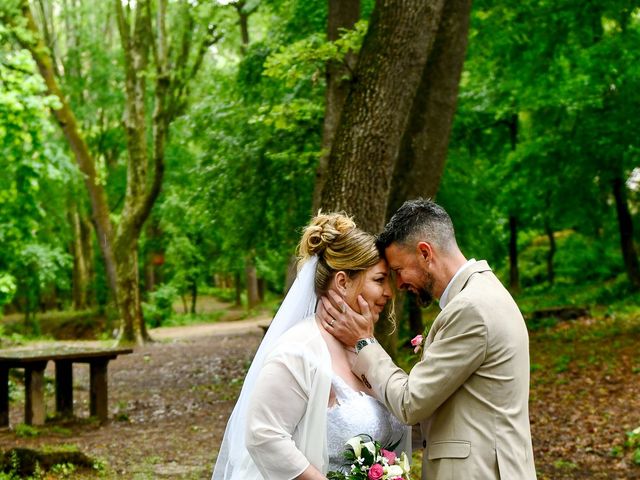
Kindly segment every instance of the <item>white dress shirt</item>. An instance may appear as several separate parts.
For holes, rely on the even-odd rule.
[[[473,257],[460,267],[451,279],[448,284],[440,298],[439,303],[440,309],[444,309],[448,302],[448,296],[451,285],[452,285],[457,277],[467,268],[472,265],[476,263],[476,261]]]

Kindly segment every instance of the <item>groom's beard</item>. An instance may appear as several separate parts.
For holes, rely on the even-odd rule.
[[[434,280],[432,275],[428,272],[423,272],[422,283],[420,287],[416,289],[416,295],[417,301],[420,306],[424,308],[428,307],[433,301],[433,290]]]

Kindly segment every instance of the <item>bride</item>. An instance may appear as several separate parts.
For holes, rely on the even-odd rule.
[[[316,215],[305,229],[299,247],[298,275],[271,324],[252,362],[237,403],[229,420],[211,480],[258,480],[263,479],[286,480],[295,479],[306,480],[325,479],[327,471],[344,470],[342,455],[347,440],[359,434],[368,434],[384,446],[398,443],[397,453],[410,450],[410,429],[399,422],[352,372],[350,366],[356,353],[339,342],[322,328],[315,316],[317,298],[331,288],[340,293],[345,303],[358,312],[365,313],[369,310],[377,318],[391,296],[386,262],[380,259],[373,236],[358,229],[350,218],[340,213]]]

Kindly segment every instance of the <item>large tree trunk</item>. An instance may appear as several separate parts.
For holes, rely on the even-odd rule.
[[[312,213],[315,214],[320,206],[322,190],[324,186],[331,147],[334,136],[340,117],[344,103],[349,91],[350,83],[347,79],[350,77],[350,72],[354,70],[357,56],[354,52],[347,55],[343,63],[330,62],[326,68],[325,112],[322,137],[322,151],[316,171],[316,178],[313,196]],[[351,29],[359,19],[360,13],[360,0],[328,0],[328,14],[327,37],[330,42],[338,39],[342,29]]]
[[[612,182],[613,193],[615,201],[618,220],[622,253],[626,271],[630,282],[636,290],[640,287],[640,267],[633,237],[633,221],[628,207],[625,182],[621,177],[615,177]]]
[[[363,229],[374,232],[380,231],[384,224],[392,176],[411,109],[421,80],[443,7],[443,0],[406,0],[402,1],[382,0],[376,3],[358,60],[351,90],[346,100],[332,146],[329,161],[329,175],[322,191],[321,205],[324,210],[344,210],[354,215],[357,223]]]
[[[419,87],[412,106],[409,120],[402,141],[398,160],[394,170],[386,216],[387,221],[406,200],[419,197],[434,198],[437,193],[445,166],[451,129],[456,108],[460,77],[464,62],[467,45],[471,0],[454,0],[445,3],[435,40],[424,69]],[[403,302],[400,295],[397,302],[407,308],[397,308],[396,319],[400,324],[408,319],[413,336],[423,331],[421,310],[414,295],[408,294]]]
[[[434,198],[438,190],[446,162],[449,140],[457,103],[459,83],[467,48],[471,0],[453,0],[445,3],[434,44],[428,58],[412,108],[410,118],[402,141],[399,158],[394,172],[387,213],[388,220],[404,201],[419,197]]]
[[[142,315],[140,297],[137,242],[126,242],[116,245],[115,252],[118,270],[117,272],[118,284],[118,304],[121,323],[119,334],[119,338],[122,343],[128,343],[135,341],[142,343],[143,339],[148,339],[145,323],[136,319],[142,319]]]

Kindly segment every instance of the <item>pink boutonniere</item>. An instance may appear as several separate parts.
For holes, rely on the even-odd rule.
[[[420,335],[416,335],[411,341],[411,344],[414,348],[414,353],[418,354],[422,348],[424,341],[424,337],[422,334],[418,334]]]

